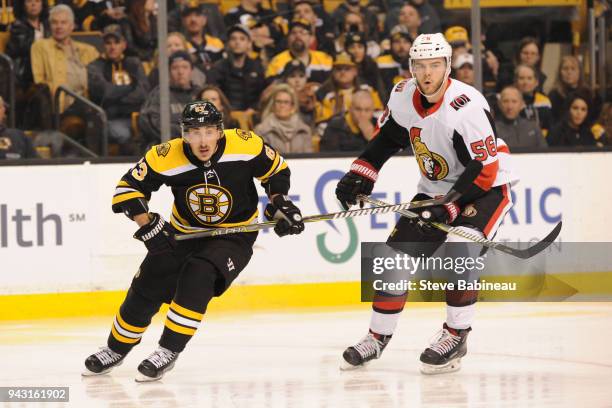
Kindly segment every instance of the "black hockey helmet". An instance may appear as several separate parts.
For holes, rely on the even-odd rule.
[[[181,126],[182,130],[207,126],[216,126],[219,130],[223,130],[223,115],[216,107],[213,103],[207,100],[199,100],[197,101],[189,102],[184,107],[181,119]]]

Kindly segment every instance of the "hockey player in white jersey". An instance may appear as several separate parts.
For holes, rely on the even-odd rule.
[[[358,194],[370,195],[383,164],[397,152],[411,146],[421,174],[413,202],[443,196],[447,199],[448,204],[416,209],[423,221],[437,221],[461,228],[481,237],[492,238],[505,215],[512,205],[509,187],[515,180],[509,165],[509,151],[504,142],[496,137],[489,106],[482,94],[469,85],[449,78],[452,49],[440,33],[418,35],[410,51],[410,68],[413,78],[398,83],[393,89],[386,109],[378,122],[376,137],[372,140],[337,185],[336,196],[345,208],[356,203]],[[429,374],[455,371],[460,368],[460,360],[467,352],[467,339],[475,313],[476,291],[446,290],[447,316],[441,331],[420,356],[422,373]],[[347,348],[343,355],[346,368],[356,368],[380,356],[393,334],[406,299],[406,293],[392,293],[379,291],[375,294],[369,332],[359,343]],[[430,255],[445,242],[459,242],[465,239],[425,227],[402,216],[387,240],[388,246],[400,250],[400,242],[416,242],[424,244],[411,256]]]

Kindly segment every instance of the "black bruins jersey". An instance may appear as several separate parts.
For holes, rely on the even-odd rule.
[[[157,191],[162,184],[170,186],[174,197],[174,202],[170,222],[180,232],[191,233],[210,228],[239,226],[257,222],[258,210],[258,196],[253,178],[260,180],[268,195],[279,193],[288,194],[290,171],[283,157],[254,133],[239,129],[224,130],[224,136],[219,141],[218,149],[208,162],[202,162],[193,155],[189,146],[180,138],[152,147],[137,164],[122,177],[116,188],[112,203],[113,212],[134,215],[148,211],[147,203],[153,191]]]

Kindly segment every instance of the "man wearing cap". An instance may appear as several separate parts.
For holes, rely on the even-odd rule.
[[[193,46],[195,50],[196,60],[196,65],[205,72],[209,70],[215,62],[221,59],[224,47],[222,40],[216,37],[206,34],[207,17],[204,8],[198,3],[190,3],[183,8],[181,13],[184,32],[187,39]]]
[[[170,103],[168,109],[170,109],[171,134],[168,136],[172,139],[181,136],[180,125],[181,113],[185,105],[195,99],[199,91],[199,89],[192,85],[190,78],[193,67],[191,56],[185,51],[180,50],[173,53],[169,58],[170,80]],[[138,123],[145,148],[161,142],[160,108],[160,103],[159,86],[156,86],[149,94],[140,111]]]
[[[333,115],[346,112],[350,108],[353,94],[358,90],[364,90],[370,93],[377,111],[382,111],[383,107],[380,97],[376,91],[366,84],[362,84],[358,77],[357,65],[353,62],[349,54],[344,52],[337,55],[334,61],[332,75],[331,79],[327,81],[317,90],[316,95],[318,101],[316,108],[315,120],[317,124],[329,121]]]
[[[396,26],[391,32],[391,38],[390,36],[391,46],[390,52],[375,59],[382,78],[386,91],[389,92],[395,84],[403,79],[402,75],[402,63],[408,62],[410,48],[412,45],[412,38],[406,29],[401,26]]]
[[[214,64],[208,75],[208,82],[218,86],[228,98],[233,109],[243,111],[256,110],[260,95],[264,90],[266,83],[263,67],[259,58],[255,59],[250,58],[248,54],[251,49],[252,43],[249,30],[244,26],[236,24],[229,29],[227,35],[227,56]]]
[[[344,22],[345,15],[350,12],[360,14],[363,18],[368,28],[367,34],[369,39],[378,40],[379,37],[377,28],[378,26],[378,21],[377,16],[366,7],[361,5],[359,0],[347,0],[338,6],[331,15],[332,20],[334,21],[336,27],[340,27]]]
[[[334,43],[335,37],[333,21],[320,5],[318,8],[319,14],[315,10],[314,0],[298,0],[293,3],[293,19],[299,19],[309,21],[315,32],[315,46],[312,48],[326,52],[331,55],[336,52]]]
[[[207,17],[207,32],[211,35],[225,40],[225,29],[224,17],[220,11],[217,3],[205,3],[200,3]],[[183,32],[182,17],[183,9],[195,3],[199,3],[199,0],[174,0],[175,6],[172,10],[168,12],[167,20],[168,24],[168,32]]]
[[[81,95],[87,95],[87,73],[86,66],[100,55],[98,51],[90,45],[72,40],[70,36],[74,30],[75,22],[74,12],[69,7],[62,4],[52,8],[49,13],[49,18],[51,30],[51,38],[40,39],[34,42],[31,49],[32,72],[35,83],[48,85],[52,96],[60,85],[64,85]],[[66,98],[64,93],[60,99],[60,112],[64,111],[72,102],[72,98]]]
[[[474,62],[474,58],[472,54],[466,52],[460,54],[456,56],[452,64],[453,72],[453,77],[458,80],[469,85],[474,86],[474,72],[473,68]]]
[[[377,91],[383,100],[386,98],[388,91],[385,87],[377,65],[373,58],[367,54],[367,42],[363,33],[357,32],[350,32],[346,34],[344,46],[346,51],[358,68],[358,76],[370,86]]]
[[[310,50],[309,47],[313,39],[312,31],[312,27],[308,21],[298,19],[291,22],[289,33],[287,40],[288,44],[288,49],[275,56],[270,62],[266,71],[266,77],[270,80],[277,78],[281,75],[286,64],[293,59],[299,59],[307,67],[307,76],[309,81],[321,83],[327,79],[331,71],[333,62],[332,57],[322,51]]]
[[[131,139],[131,112],[138,112],[148,93],[148,82],[141,63],[137,57],[125,56],[125,51],[127,47],[127,43],[120,26],[114,24],[106,27],[103,32],[104,54],[87,66],[88,82],[90,99],[104,109],[109,120],[109,138],[111,142],[125,145]]]
[[[229,10],[225,16],[225,23],[226,27],[230,27],[236,24],[241,24],[251,28],[256,25],[264,25],[269,28],[271,36],[277,43],[282,42],[284,37],[287,33],[287,21],[273,11],[262,6],[262,0],[241,0],[239,5]]]
[[[33,146],[32,142],[20,129],[6,128],[5,123],[7,106],[4,101],[4,100],[0,95],[0,160],[5,159],[35,158],[39,157]]]

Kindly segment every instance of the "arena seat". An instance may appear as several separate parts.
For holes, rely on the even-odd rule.
[[[73,32],[71,36],[72,39],[94,46],[100,53],[104,52],[102,33],[98,31],[92,31],[90,32]]]
[[[10,37],[10,33],[8,32],[0,32],[0,53],[4,53],[6,49],[6,47]]]

